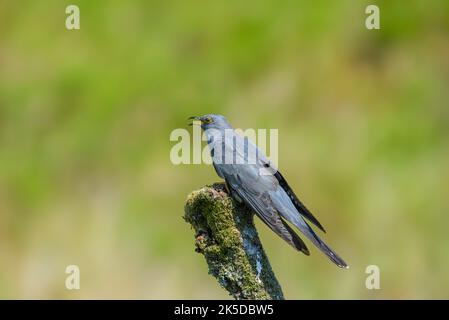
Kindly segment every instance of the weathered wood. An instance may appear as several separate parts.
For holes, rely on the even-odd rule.
[[[281,287],[276,279],[258,236],[253,220],[254,214],[245,205],[237,203],[229,196],[223,183],[217,183],[193,192],[189,195],[186,202],[184,219],[193,226],[195,233],[195,243],[196,251],[204,255],[208,265],[210,274],[217,278],[220,285],[224,288],[236,299],[284,299]]]

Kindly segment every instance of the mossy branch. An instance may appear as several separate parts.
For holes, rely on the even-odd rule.
[[[281,287],[276,278],[261,244],[258,234],[255,228],[253,218],[255,214],[244,205],[238,203],[228,196],[224,183],[217,183],[193,192],[189,195],[186,203],[184,219],[193,226],[195,233],[195,240],[196,251],[204,255],[208,265],[210,274],[217,278],[220,285],[224,288],[236,299],[284,299]]]

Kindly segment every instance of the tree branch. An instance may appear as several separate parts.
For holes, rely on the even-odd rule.
[[[184,219],[194,227],[196,242],[195,240],[196,251],[204,255],[208,265],[210,274],[217,278],[220,285],[224,288],[236,299],[284,299],[281,287],[276,278],[261,244],[258,234],[255,228],[253,218],[255,214],[244,205],[238,203],[228,196],[223,183],[217,183],[193,192],[189,195],[186,202]]]

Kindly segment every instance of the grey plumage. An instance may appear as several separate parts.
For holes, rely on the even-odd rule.
[[[344,268],[349,267],[332,249],[323,242],[305,220],[306,219],[323,231],[325,230],[318,221],[306,207],[302,204],[279,171],[274,167],[263,153],[248,139],[236,133],[228,122],[223,116],[211,114],[200,117],[192,117],[192,119],[199,120],[208,140],[214,167],[218,175],[224,179],[232,195],[236,200],[241,201],[253,209],[263,222],[269,226],[272,230],[293,247],[309,256],[309,251],[305,244],[286,222],[287,221],[296,227],[338,266]]]

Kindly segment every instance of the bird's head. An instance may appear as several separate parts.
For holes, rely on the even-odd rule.
[[[200,121],[201,125],[201,128],[204,130],[213,129],[217,130],[230,129],[231,127],[230,125],[224,116],[220,115],[212,114],[208,114],[200,117],[195,116],[188,118],[191,120],[195,120]]]

